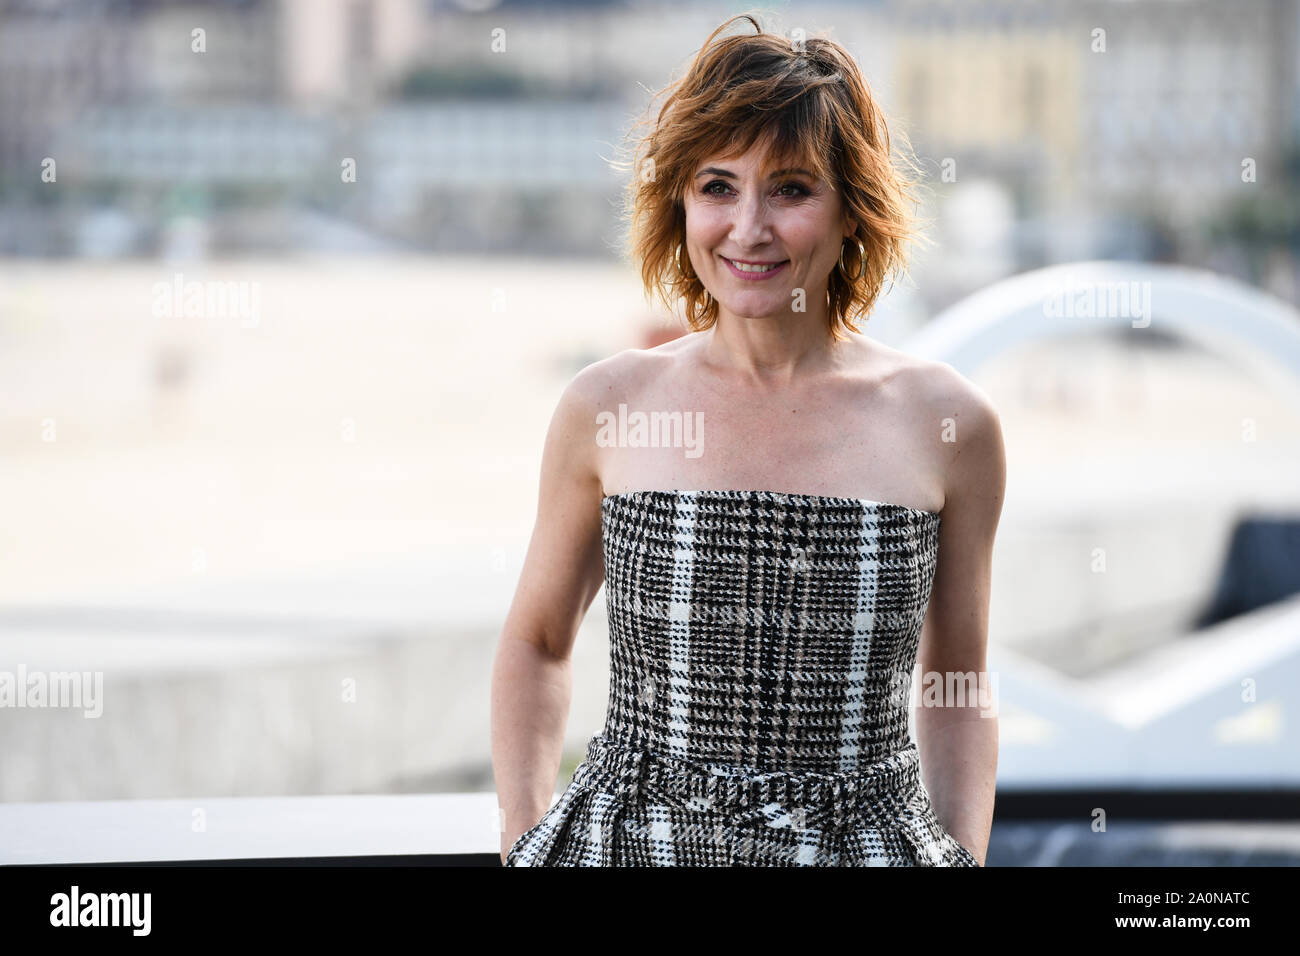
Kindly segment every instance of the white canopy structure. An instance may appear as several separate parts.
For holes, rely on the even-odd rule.
[[[1173,639],[1093,679],[1072,679],[991,640],[989,666],[995,673],[1000,704],[999,786],[1053,789],[1083,786],[1252,788],[1271,785],[1300,785],[1300,596]],[[971,378],[985,361],[1021,344],[1090,331],[1112,330],[1135,336],[1157,333],[1186,340],[1243,365],[1260,384],[1290,396],[1300,410],[1300,313],[1286,303],[1231,279],[1179,265],[1095,261],[1054,266],[1018,275],[984,289],[947,309],[901,346],[907,352],[949,364]]]

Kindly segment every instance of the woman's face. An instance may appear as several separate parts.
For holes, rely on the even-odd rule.
[[[692,265],[704,285],[725,312],[748,318],[787,315],[795,310],[806,311],[824,302],[830,270],[836,266],[843,238],[853,233],[839,193],[828,183],[814,179],[811,172],[786,170],[762,179],[760,169],[764,156],[756,148],[738,157],[709,159],[699,165],[685,195],[686,247]],[[750,269],[773,266],[763,271],[747,271],[743,264],[753,264]]]

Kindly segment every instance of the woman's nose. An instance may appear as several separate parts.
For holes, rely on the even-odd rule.
[[[731,232],[733,240],[745,247],[761,244],[767,239],[769,230],[767,202],[761,196],[743,199],[734,207],[735,211]]]

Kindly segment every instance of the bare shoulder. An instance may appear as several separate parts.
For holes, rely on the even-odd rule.
[[[911,404],[925,414],[946,420],[967,438],[987,437],[1001,428],[995,405],[985,391],[946,362],[917,357],[897,352],[899,368],[895,378]]]
[[[981,508],[996,514],[1000,509],[1005,482],[1005,450],[1000,418],[993,402],[984,390],[947,363],[908,355],[904,360],[897,379],[920,423],[933,430],[948,451],[943,455],[945,474],[945,498],[952,503],[979,500]]]
[[[648,349],[627,348],[586,366],[577,373],[566,389],[572,401],[592,407],[609,407],[611,403],[627,400],[668,372],[680,362],[682,354],[696,345],[691,336],[687,335]]]
[[[634,403],[674,368],[683,345],[676,340],[650,349],[625,349],[585,366],[575,374],[565,387],[555,410],[551,429],[557,441],[579,460],[584,461],[594,470],[592,439],[601,413],[617,409],[619,403]]]

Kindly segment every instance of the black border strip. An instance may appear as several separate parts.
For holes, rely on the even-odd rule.
[[[1213,788],[1195,789],[1090,789],[1084,790],[1020,790],[996,794],[994,822],[1006,821],[1064,819],[1087,819],[1095,808],[1103,808],[1111,819],[1169,822],[1206,821],[1259,822],[1300,822],[1300,789],[1283,788],[1250,790]]]

